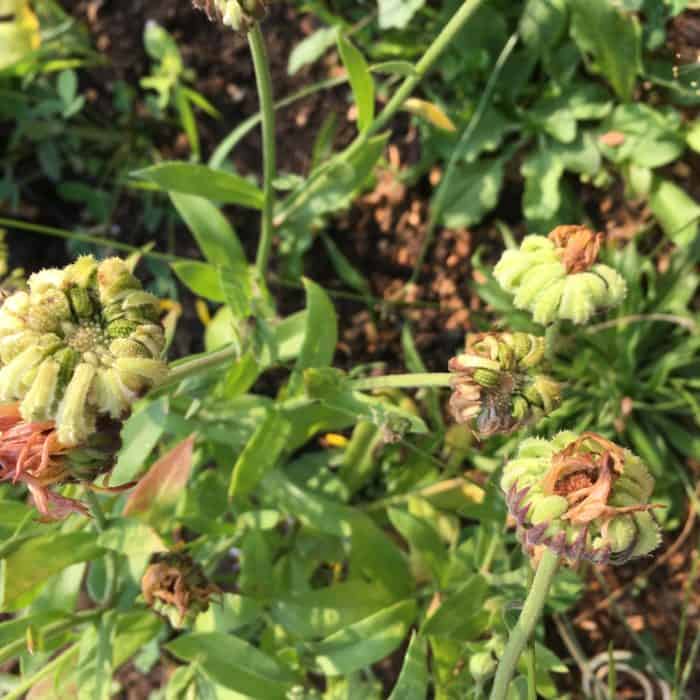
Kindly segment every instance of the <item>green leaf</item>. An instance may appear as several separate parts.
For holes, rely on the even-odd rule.
[[[251,269],[244,263],[239,263],[234,265],[218,268],[219,283],[227,304],[235,320],[244,321],[251,313],[251,303],[253,291],[251,280]]]
[[[451,178],[446,184],[447,190],[444,194],[444,203],[441,217],[445,225],[451,228],[457,228],[469,226],[480,222],[485,215],[497,205],[503,180],[504,168],[504,161],[498,158],[470,163],[462,163],[457,165]]]
[[[402,643],[416,615],[416,602],[412,600],[405,600],[374,614],[335,633],[313,647],[316,654],[315,663],[322,672],[330,676],[343,675],[365,668],[387,656]]]
[[[477,636],[482,630],[481,615],[485,612],[482,608],[488,589],[488,584],[481,574],[474,574],[455,591],[444,599],[440,606],[424,623],[421,629],[421,634],[428,636],[446,637],[460,641],[467,641]]]
[[[171,267],[181,282],[197,295],[206,299],[219,303],[224,302],[226,298],[221,286],[218,268],[208,263],[196,261],[179,261],[171,263]]]
[[[606,156],[615,163],[619,163],[628,161],[642,168],[655,168],[671,163],[683,153],[685,146],[681,132],[680,115],[674,110],[668,109],[663,112],[644,104],[631,104],[627,105],[618,105],[605,125],[607,131],[621,132],[625,140],[617,146],[601,146]]]
[[[0,603],[0,608],[6,611],[27,605],[38,591],[38,587],[50,577],[72,564],[93,559],[99,556],[103,550],[97,545],[97,534],[87,532],[76,532],[64,534],[55,532],[50,534],[27,539],[15,544],[10,542],[2,560],[5,568],[3,599]]]
[[[672,182],[661,178],[655,178],[649,200],[649,205],[654,215],[667,236],[678,246],[689,246],[697,239],[700,216],[700,205],[682,189]]]
[[[217,684],[259,700],[284,700],[294,680],[294,676],[270,657],[245,641],[235,636],[216,632],[204,633],[197,633],[184,634],[166,645],[167,649],[181,660],[198,663],[199,667]]]
[[[152,181],[164,190],[199,196],[207,199],[224,203],[235,204],[248,208],[261,209],[264,199],[262,191],[247,180],[237,175],[202,165],[175,161],[170,161],[134,172],[133,176]]]
[[[129,417],[122,429],[121,436],[123,448],[120,452],[117,463],[112,473],[112,483],[116,485],[131,481],[138,475],[146,460],[164,432],[166,420],[169,409],[167,397],[163,397],[147,404]]]
[[[82,633],[76,681],[78,688],[78,700],[108,700],[112,695],[111,688],[112,676],[113,645],[115,634],[116,611],[108,611],[103,614],[99,621]]]
[[[409,595],[413,587],[413,580],[404,555],[377,525],[366,515],[352,508],[308,492],[295,485],[280,472],[276,471],[269,474],[264,482],[265,490],[280,508],[300,519],[303,523],[321,532],[342,537],[350,537],[352,546],[350,567],[354,576],[376,579],[390,595]]]
[[[532,120],[545,132],[562,143],[570,143],[575,139],[577,127],[575,115],[570,108],[567,96],[545,97],[540,99],[528,110],[527,115]]]
[[[240,264],[247,264],[245,253],[236,233],[227,220],[215,205],[205,198],[171,191],[170,197],[178,212],[189,228],[206,260],[211,264],[234,268]]]
[[[252,436],[248,443],[236,462],[233,469],[229,489],[229,499],[243,498],[250,494],[267,472],[273,469],[287,445],[291,425],[278,411],[271,411]]]
[[[295,372],[300,373],[307,368],[315,368],[326,367],[331,364],[338,338],[337,319],[333,304],[328,295],[322,287],[309,279],[304,277],[303,282],[306,293],[306,305],[307,313],[303,343],[295,367]]]
[[[560,189],[560,182],[564,169],[562,161],[551,150],[538,150],[524,161],[521,167],[521,171],[525,179],[525,190],[523,196],[523,211],[529,222],[549,222],[557,213],[561,204],[562,197]]]
[[[126,501],[123,512],[124,516],[137,515],[146,516],[151,521],[160,520],[165,513],[171,510],[184,491],[190,476],[193,465],[193,454],[195,437],[194,434],[177,444],[155,462],[129,495]]]
[[[559,42],[566,28],[567,20],[567,5],[566,0],[528,0],[523,10],[520,21],[519,30],[524,44],[530,49],[540,54],[547,52]]]
[[[313,63],[318,59],[332,46],[336,44],[338,32],[337,28],[333,27],[324,27],[317,30],[297,44],[291,52],[289,56],[288,66],[287,70],[289,75],[293,75],[306,65]]]
[[[339,278],[349,286],[354,289],[363,294],[370,294],[370,285],[366,279],[350,262],[334,242],[328,235],[322,234],[321,237],[331,262]]]
[[[409,23],[417,11],[424,6],[426,0],[378,0],[378,4],[379,16],[378,21],[380,29],[404,29]]]
[[[607,0],[585,0],[585,2],[576,2],[572,4],[572,14],[571,31],[574,39],[582,52],[591,56],[598,71],[604,75],[620,98],[625,101],[632,100],[637,74],[641,72],[641,30],[638,20],[632,15],[624,13]]]
[[[369,128],[374,119],[374,82],[368,66],[361,52],[345,37],[338,34],[338,46],[343,63],[348,72],[350,82],[358,112],[358,125],[361,132]]]
[[[374,584],[358,580],[352,580],[327,587],[278,598],[272,605],[271,613],[274,619],[293,635],[305,641],[328,636],[349,625],[359,621],[373,614],[395,602],[395,598]]]
[[[286,225],[292,227],[297,235],[305,235],[314,221],[326,214],[337,211],[349,204],[355,192],[362,187],[370,176],[383,151],[388,139],[388,134],[380,134],[369,139],[348,161],[330,166],[328,176],[318,178],[314,182],[313,178],[308,179],[300,189],[293,193],[294,198],[305,199],[305,204],[291,215]]]
[[[439,582],[447,564],[448,559],[446,549],[437,531],[425,520],[414,515],[407,511],[396,508],[389,508],[387,512],[389,519],[399,533],[410,545],[412,550],[420,556],[428,565],[435,579]]]
[[[423,700],[427,697],[429,677],[427,662],[427,654],[425,640],[414,632],[407,650],[399,677],[388,700]]]

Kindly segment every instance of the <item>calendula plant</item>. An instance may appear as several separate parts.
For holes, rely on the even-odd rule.
[[[532,194],[564,178],[552,153],[599,186],[608,180],[597,163],[573,158],[613,107],[595,90],[565,89],[571,74],[582,71],[563,36],[572,21],[577,44],[606,79],[623,79],[601,56],[577,8],[559,2],[407,4],[378,3],[383,32],[373,51],[403,58],[371,66],[361,49],[374,15],[343,4],[311,3],[335,29],[320,38],[334,44],[347,73],[331,82],[349,82],[354,104],[345,147],[334,152],[328,129],[319,137],[308,176],[278,174],[274,116],[296,97],[275,104],[262,20],[279,4],[247,0],[196,0],[192,20],[239,48],[249,42],[261,111],[231,131],[204,165],[192,109],[182,109],[188,75],[173,36],[151,23],[144,34],[156,67],[142,84],[179,110],[180,123],[190,141],[191,161],[159,161],[122,178],[179,223],[169,250],[133,249],[124,237],[2,221],[3,225],[76,238],[83,245],[134,253],[128,260],[84,255],[65,268],[40,271],[4,295],[0,323],[0,605],[15,617],[0,623],[0,664],[18,658],[20,671],[1,678],[11,700],[50,686],[55,696],[107,700],[136,672],[167,680],[153,695],[171,700],[242,697],[264,700],[453,700],[460,698],[562,697],[554,675],[568,672],[536,629],[546,604],[564,612],[580,599],[584,575],[592,566],[619,565],[654,554],[671,498],[657,446],[692,448],[697,342],[689,333],[696,258],[640,262],[636,242],[623,247]],[[400,336],[407,374],[387,374],[380,365],[337,364],[341,325],[331,293],[305,276],[297,287],[279,273],[293,269],[317,233],[368,185],[390,142],[392,120],[404,107],[421,121],[416,135],[436,120],[458,126],[427,223],[425,248],[440,225],[469,226],[500,187],[505,161],[538,137],[524,164],[529,235],[509,246],[491,270],[475,254],[473,284],[488,306],[470,306],[470,332],[445,333],[449,363],[423,354],[408,320]],[[518,101],[502,94],[484,122],[494,133],[462,130],[481,109],[463,71],[494,69],[484,93],[487,102],[514,51],[523,82],[536,65],[557,75],[546,93]],[[164,268],[197,297],[187,326],[206,325],[197,353],[167,362],[176,309],[190,298],[158,299]],[[262,174],[239,174],[229,153],[254,126],[261,124]],[[437,103],[451,69],[464,84],[465,104],[447,118]],[[675,318],[672,335],[657,326],[627,336],[629,316],[646,313]],[[665,413],[646,414],[658,389],[679,426],[659,435]],[[369,295],[340,251],[330,246],[334,266]],[[259,215],[256,255],[248,257],[244,230]],[[141,282],[131,265],[142,256],[155,280]],[[478,196],[454,197],[456,185],[482,183]],[[537,41],[531,23],[545,9],[548,29]],[[503,135],[523,124],[526,140],[502,144]],[[400,37],[397,30],[414,15],[426,21]],[[503,46],[499,39],[510,22],[520,28]],[[524,596],[519,622],[510,625],[510,614]],[[406,101],[422,81],[425,100]],[[178,256],[197,244],[201,260]],[[501,110],[509,112],[517,127],[504,126]],[[301,294],[304,308],[284,316]],[[634,379],[644,385],[627,403]],[[427,165],[423,156],[406,181]],[[22,501],[28,490],[36,509]]]

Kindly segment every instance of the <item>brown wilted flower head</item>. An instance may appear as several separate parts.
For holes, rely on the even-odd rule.
[[[181,628],[190,626],[199,614],[206,611],[213,596],[221,593],[221,589],[208,580],[201,566],[185,553],[175,552],[162,552],[154,554],[141,582],[142,591],[145,601],[155,611],[167,618],[174,628]]]
[[[266,2],[262,0],[193,0],[193,6],[197,9],[203,10],[211,21],[218,21],[236,31],[248,32],[256,21],[263,19],[266,13]]]
[[[101,426],[101,430],[80,447],[66,446],[60,442],[55,423],[51,420],[28,422],[20,415],[19,404],[0,405],[0,481],[9,481],[26,485],[43,520],[47,521],[65,518],[71,513],[88,514],[87,506],[78,500],[64,497],[56,493],[53,488],[62,484],[91,481],[112,468],[115,455],[120,445],[119,426],[107,421]]]
[[[659,527],[652,513],[656,505],[649,503],[654,484],[653,478],[641,460],[629,451],[595,433],[587,432],[578,436],[570,431],[557,434],[551,441],[534,438],[527,439],[520,444],[517,455],[506,464],[501,484],[511,514],[516,522],[520,539],[527,550],[535,553],[538,547],[547,547],[569,562],[586,559],[595,563],[623,563],[635,557],[647,555],[657,547],[660,541]]]
[[[583,225],[560,225],[551,231],[548,237],[554,244],[568,275],[586,271],[595,264],[604,237],[602,233],[595,233]]]
[[[451,359],[448,366],[454,377],[452,381],[453,391],[449,405],[455,420],[459,423],[468,423],[476,434],[483,436],[509,432],[540,418],[554,409],[560,402],[561,386],[546,373],[546,342],[544,338],[528,334],[516,332],[512,333],[478,333],[469,335],[465,352]]]

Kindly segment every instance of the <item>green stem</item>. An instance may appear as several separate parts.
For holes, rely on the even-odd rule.
[[[66,663],[68,658],[76,657],[81,647],[76,643],[62,652],[40,669],[36,673],[25,678],[7,694],[3,696],[3,700],[19,700],[23,697],[25,693],[42,680],[50,676],[64,663]]]
[[[110,551],[105,558],[105,588],[103,597],[99,605],[103,608],[107,608],[112,604],[116,591],[116,583],[118,567],[117,556],[116,552]],[[106,531],[109,526],[99,501],[98,497],[89,487],[86,491],[86,499],[88,502],[95,520],[96,529],[101,533]]]
[[[49,641],[69,630],[75,626],[86,623],[99,618],[102,613],[102,610],[89,610],[76,613],[65,620],[60,621],[48,626],[41,631],[42,637],[45,642]],[[0,649],[0,663],[4,663],[9,660],[14,658],[23,652],[27,647],[27,639],[23,636]]]
[[[415,67],[413,72],[407,76],[381,112],[369,127],[360,133],[350,145],[309,178],[305,187],[290,197],[275,222],[280,225],[302,206],[305,201],[330,174],[336,171],[334,166],[344,163],[361,150],[371,137],[385,126],[390,119],[394,116],[464,25],[484,0],[466,0],[452,17],[432,43]]]
[[[434,64],[483,1],[484,0],[465,0],[461,7],[454,15],[436,38],[416,65],[414,71],[408,75],[369,129],[370,135],[382,129],[401,107]]]
[[[510,634],[507,644],[497,670],[491,694],[489,700],[505,700],[518,661],[530,638],[543,611],[549,589],[553,580],[559,564],[559,557],[549,549],[544,549],[542,557],[537,568],[533,583],[531,587],[517,623]]]
[[[385,375],[354,380],[349,383],[352,390],[368,390],[380,388],[408,388],[431,387],[449,387],[454,376],[449,373],[417,373],[409,374]]]
[[[239,349],[234,343],[215,351],[189,359],[177,362],[176,364],[172,365],[167,377],[166,381],[158,386],[159,390],[177,383],[190,376],[217,366],[235,358],[238,355]]]
[[[276,174],[275,123],[275,113],[272,89],[272,83],[264,40],[259,23],[255,22],[248,35],[249,44],[253,60],[262,119],[263,169],[263,189],[264,199],[262,212],[261,231],[256,258],[256,266],[261,278],[265,275],[270,255],[274,230],[273,218],[274,214],[274,193],[273,184]]]
[[[527,675],[527,700],[537,700],[536,679],[536,657],[534,640],[532,635],[528,642],[527,648],[524,655],[525,659]],[[534,581],[534,574],[532,567],[528,567],[528,588],[531,589]]]

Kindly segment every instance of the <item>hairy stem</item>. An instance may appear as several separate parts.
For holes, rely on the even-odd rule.
[[[262,119],[263,169],[263,190],[264,198],[261,221],[261,231],[256,258],[256,266],[261,278],[265,275],[270,255],[274,230],[273,218],[274,212],[274,193],[273,184],[276,174],[275,121],[275,114],[270,71],[264,40],[259,24],[255,22],[248,35],[249,44],[253,60]]]
[[[559,556],[547,548],[544,551],[518,621],[510,634],[507,644],[497,670],[492,690],[489,700],[506,700],[508,689],[520,657],[528,642],[543,611],[549,590],[559,564]]]
[[[117,554],[112,551],[105,556],[105,588],[103,597],[99,604],[103,608],[108,608],[113,601],[116,591],[116,583],[118,567]],[[86,491],[86,499],[90,506],[91,511],[94,517],[97,530],[101,533],[107,530],[108,524],[97,495],[93,491],[88,488]]]
[[[354,380],[350,384],[351,390],[368,390],[380,388],[408,388],[431,387],[445,387],[450,386],[453,375],[449,373],[416,373],[409,374],[385,375]]]
[[[176,363],[172,365],[165,382],[159,385],[157,389],[162,389],[179,382],[190,376],[207,370],[234,359],[239,353],[239,349],[236,344],[231,344],[212,352],[190,358]]]

